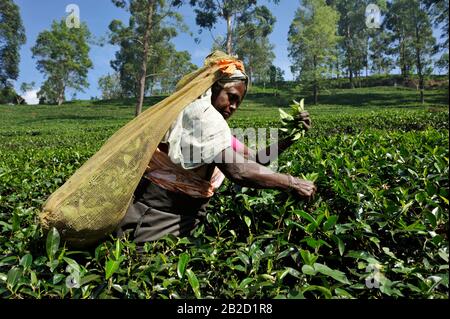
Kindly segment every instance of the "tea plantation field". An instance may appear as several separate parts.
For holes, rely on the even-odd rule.
[[[48,196],[54,191],[101,146],[104,141],[133,116],[133,101],[88,101],[72,102],[62,106],[0,106],[0,298],[312,298],[394,299],[399,298],[448,298],[449,148],[448,128],[449,122],[448,91],[427,92],[427,105],[419,105],[416,91],[403,88],[377,87],[325,92],[317,106],[306,105],[313,119],[313,129],[281,156],[278,164],[281,171],[315,180],[319,191],[313,201],[305,202],[285,192],[240,188],[226,182],[212,200],[206,220],[191,237],[179,238],[168,236],[156,242],[145,244],[145,254],[138,254],[132,242],[112,238],[89,250],[76,251],[67,247],[55,231],[44,236],[37,222],[37,213]],[[277,127],[279,123],[278,108],[287,106],[293,98],[300,99],[293,91],[274,92],[258,89],[249,95],[229,124],[234,127]],[[146,101],[149,106],[162,98],[157,97]]]

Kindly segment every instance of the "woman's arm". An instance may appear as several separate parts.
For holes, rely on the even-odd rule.
[[[289,137],[283,138],[276,142],[268,146],[268,147],[257,152],[249,148],[233,137],[233,149],[244,156],[244,158],[249,159],[261,165],[267,166],[272,162],[278,158],[279,154],[283,153],[287,149],[295,142]],[[307,131],[311,128],[311,121],[310,117],[309,112],[305,111],[300,113],[297,119],[299,123],[303,124],[303,128]]]
[[[269,169],[249,159],[244,158],[241,154],[237,153],[230,148],[227,148],[218,155],[215,160],[217,166],[224,174],[229,179],[239,185],[247,187],[265,189],[294,190],[299,196],[308,198],[314,196],[316,188],[313,182],[308,181],[296,178],[290,175],[276,173]]]

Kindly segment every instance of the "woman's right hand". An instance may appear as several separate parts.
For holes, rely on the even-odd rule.
[[[314,198],[315,192],[316,194],[317,189],[314,183],[314,182],[302,179],[297,178],[292,176],[289,176],[290,182],[290,187],[293,191],[297,193],[298,196],[305,198],[310,199]]]

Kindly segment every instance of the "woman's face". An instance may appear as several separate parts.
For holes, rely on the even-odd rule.
[[[246,87],[243,81],[237,82],[231,82],[227,84],[225,88],[218,87],[212,90],[211,103],[216,109],[224,118],[226,121],[235,112],[242,101],[245,94]]]

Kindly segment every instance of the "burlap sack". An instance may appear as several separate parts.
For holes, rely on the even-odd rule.
[[[232,74],[237,67],[244,71],[241,62],[217,50],[206,59],[204,67],[184,77],[177,86],[177,91],[162,101],[150,108],[128,123],[107,140],[100,150],[95,154],[83,165],[57,190],[48,198],[39,217],[44,231],[54,227],[59,231],[63,240],[76,247],[81,247],[95,243],[103,238],[113,231],[124,217],[135,190],[150,160],[160,141],[180,112],[190,103],[196,99],[210,87],[213,83],[226,75]]]

